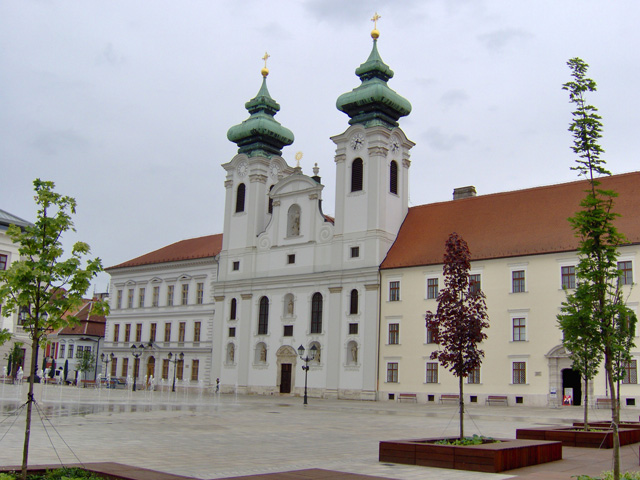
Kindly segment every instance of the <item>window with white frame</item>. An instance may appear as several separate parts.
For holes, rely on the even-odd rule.
[[[525,276],[525,269],[515,269],[511,271],[512,275],[512,293],[522,293],[526,291]]]
[[[392,345],[399,344],[399,323],[389,323],[389,331],[388,344]]]
[[[8,256],[4,254],[0,254],[0,270],[6,270],[8,262]]]
[[[427,281],[427,299],[437,299],[438,295],[438,278],[428,278]]]
[[[140,288],[139,291],[139,298],[138,307],[140,308],[144,308],[145,304],[145,288]]]
[[[438,383],[438,363],[434,362],[430,362],[426,363],[426,383]]]
[[[153,288],[152,303],[152,307],[157,307],[159,306],[160,286],[154,286]]]
[[[389,284],[389,301],[399,301],[400,299],[400,281],[390,281]]]
[[[481,274],[470,274],[469,277],[469,290],[471,294],[476,294],[480,292],[481,290]]]
[[[563,289],[576,289],[576,282],[575,265],[561,266],[561,285]]]
[[[620,275],[619,280],[621,285],[633,285],[633,276],[632,261],[618,261],[617,265]]]
[[[512,341],[527,341],[526,334],[526,318],[522,317],[513,317],[512,320]]]
[[[467,383],[470,384],[480,384],[480,366],[476,367],[470,371],[467,377]]]
[[[512,384],[526,384],[526,361],[512,361]]]
[[[398,383],[398,363],[396,362],[388,362],[387,365],[387,383]]]
[[[626,362],[623,364],[624,372],[624,376],[622,379],[622,384],[637,384],[637,360],[631,360],[630,362]]]

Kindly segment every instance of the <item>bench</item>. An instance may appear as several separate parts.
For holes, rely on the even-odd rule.
[[[597,398],[595,404],[596,408],[611,408],[612,404],[612,400],[613,399],[604,397],[605,398]]]
[[[493,404],[501,404],[507,406],[508,406],[508,397],[505,395],[489,395],[486,400],[486,404],[492,405]]]
[[[413,393],[399,393],[398,396],[398,401],[401,402],[405,400],[410,401],[417,403],[417,394]]]
[[[442,394],[444,395],[440,395],[440,403],[448,402],[452,402],[459,403],[460,397],[458,394]]]

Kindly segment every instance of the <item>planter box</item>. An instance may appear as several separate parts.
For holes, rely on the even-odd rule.
[[[562,443],[557,441],[544,441],[501,439],[500,443],[489,443],[481,445],[460,446],[435,444],[440,438],[392,441],[379,442],[379,461],[415,465],[494,473],[562,459]],[[458,437],[449,437],[448,440],[454,440]]]
[[[516,429],[516,439],[528,439],[562,441],[563,446],[590,448],[613,448],[613,438],[612,431],[605,428],[609,425],[594,423],[589,425],[600,430],[590,431],[579,431],[575,428],[580,428],[580,424],[570,427],[545,427],[522,429]],[[640,426],[635,427],[628,425],[619,428],[620,446],[640,442]]]
[[[102,462],[98,463],[70,464],[65,466],[81,468],[102,477],[106,480],[147,480],[151,479],[156,480],[198,480],[193,477],[180,476],[132,466],[111,462]],[[49,470],[61,468],[61,464],[51,464],[49,465],[35,465],[27,467],[30,474],[43,473]],[[11,472],[20,472],[21,467],[17,464],[16,466],[0,467],[0,472],[8,473]]]

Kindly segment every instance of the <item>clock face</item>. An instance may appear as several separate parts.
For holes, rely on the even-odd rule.
[[[399,140],[395,137],[391,139],[390,146],[392,152],[396,152],[399,150],[400,146]]]
[[[364,135],[361,133],[356,133],[351,139],[350,144],[352,149],[357,150],[361,149],[363,147],[365,139]]]
[[[280,167],[278,164],[274,163],[272,163],[270,167],[270,171],[271,177],[276,181],[280,172]]]
[[[242,161],[237,167],[237,170],[238,176],[243,177],[247,174],[248,170],[248,166],[246,162]]]

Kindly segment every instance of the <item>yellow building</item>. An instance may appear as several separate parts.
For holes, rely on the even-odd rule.
[[[575,288],[575,267],[578,262],[576,238],[567,219],[577,211],[587,185],[583,181],[476,197],[473,187],[455,190],[454,200],[410,208],[396,240],[381,266],[381,297],[379,364],[379,400],[397,400],[400,394],[415,394],[418,402],[440,402],[458,393],[458,378],[429,357],[437,346],[432,343],[425,326],[425,311],[437,311],[437,291],[443,287],[442,261],[446,239],[454,230],[468,243],[472,257],[471,275],[486,295],[490,327],[486,332],[489,338],[480,345],[485,354],[481,369],[464,381],[465,402],[485,404],[489,395],[505,397],[509,405],[541,406],[560,403],[565,389],[573,389],[573,404],[581,404],[583,385],[562,345],[562,337],[556,318],[566,294],[562,287]],[[640,292],[634,287],[636,262],[640,254],[640,171],[601,179],[603,187],[619,192],[614,210],[621,214],[616,225],[627,237],[629,243],[619,249],[619,267],[623,272],[623,291],[629,307],[637,312],[640,299]],[[640,347],[634,347],[621,392],[623,406],[640,404],[640,387],[637,383],[637,359],[640,355]],[[591,399],[607,395],[604,368],[589,387]]]

